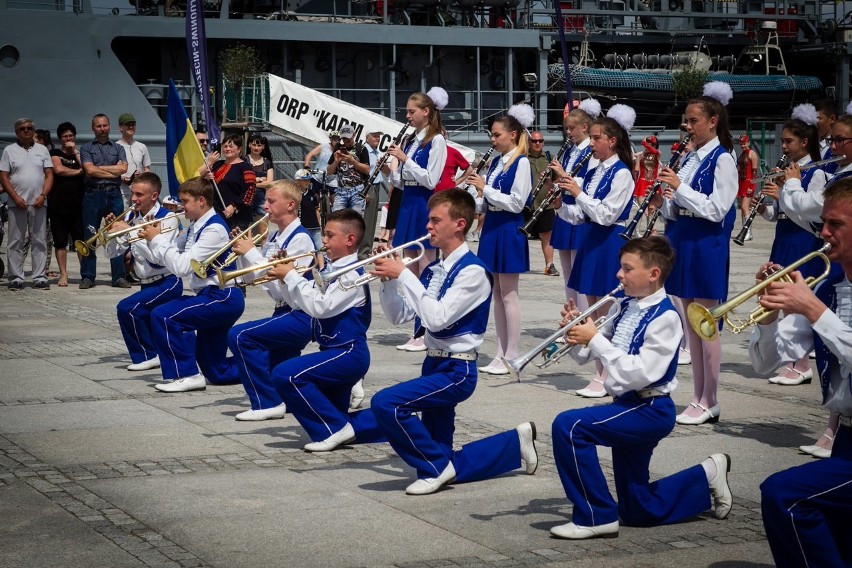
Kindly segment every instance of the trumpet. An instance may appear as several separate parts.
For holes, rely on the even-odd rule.
[[[312,269],[313,278],[316,286],[321,292],[325,293],[332,281],[339,280],[339,286],[341,290],[349,290],[369,283],[380,277],[369,274],[364,274],[353,280],[346,280],[341,278],[344,274],[374,263],[379,259],[391,256],[415,245],[419,250],[417,256],[401,259],[406,266],[419,261],[425,255],[425,249],[423,242],[432,238],[427,234],[420,238],[398,246],[375,254],[367,258],[323,275],[317,268]]]
[[[825,269],[819,276],[809,277],[804,281],[812,289],[829,275],[831,264],[827,254],[831,248],[830,244],[826,244],[818,250],[810,253],[789,265],[769,275],[766,279],[736,296],[730,300],[711,309],[705,307],[697,303],[690,304],[687,309],[687,318],[694,331],[704,340],[709,341],[714,340],[718,335],[718,322],[721,318],[733,333],[739,333],[750,327],[759,323],[775,311],[767,309],[761,306],[751,312],[745,321],[732,311],[753,296],[758,296],[772,283],[777,281],[786,282],[792,282],[790,274],[811,260],[818,258],[824,261]]]
[[[370,187],[375,183],[375,181],[382,169],[391,157],[391,155],[386,151],[377,161],[368,179],[362,192],[362,197],[366,198],[369,192]],[[402,143],[406,132],[410,126],[410,122],[406,122],[392,143],[395,146],[400,146]]]
[[[228,282],[235,279],[251,273],[262,271],[267,271],[272,268],[281,264],[286,264],[293,263],[300,259],[310,257],[313,262],[306,266],[297,265],[295,269],[299,274],[303,274],[312,269],[317,263],[317,256],[323,253],[327,249],[323,248],[318,250],[303,253],[290,256],[286,256],[286,251],[284,251],[284,256],[272,259],[267,262],[257,265],[227,272],[220,267],[216,267],[217,278],[219,283],[219,288],[225,288]],[[263,284],[273,281],[275,278],[267,275],[263,275],[245,283],[245,285],[252,286]]]
[[[640,204],[633,218],[625,230],[620,236],[627,240],[633,239],[639,222],[646,212],[658,190],[662,187],[662,182],[658,179],[647,191],[643,200]],[[680,158],[687,145],[692,138],[692,134],[687,133],[677,146],[670,159],[668,166],[672,170],[677,171]],[[654,223],[659,215],[657,215],[653,218],[653,222],[649,221],[651,228],[644,233],[643,236],[649,235]]]
[[[220,256],[233,246],[239,240],[243,238],[251,232],[256,227],[268,221],[269,213],[265,215],[253,223],[244,230],[239,233],[231,240],[218,250],[203,261],[192,259],[190,261],[190,265],[194,273],[200,278],[207,278],[207,270],[216,260]],[[225,258],[226,259],[218,264],[219,267],[224,267],[234,262],[239,255],[232,253]],[[266,236],[268,232],[268,224],[266,228],[252,239],[256,247]]]
[[[596,302],[525,354],[513,360],[500,359],[511,375],[516,381],[520,382],[520,373],[526,366],[538,356],[542,357],[542,361],[534,364],[539,368],[545,368],[559,361],[575,346],[569,345],[558,346],[556,340],[564,336],[573,327],[583,322],[600,308],[610,303],[620,308],[620,299],[615,296],[623,290],[623,284],[619,284],[616,288]],[[620,309],[611,315],[602,316],[595,321],[595,327],[599,330],[618,315]]]
[[[81,240],[77,240],[73,243],[78,254],[84,257],[89,255],[93,251],[100,245],[105,243],[104,235],[109,231],[113,224],[120,220],[124,220],[127,215],[134,211],[134,206],[132,205],[99,230],[91,237],[85,241]],[[90,230],[94,230],[91,226]]]
[[[766,196],[762,191],[759,196],[754,201],[740,231],[737,236],[732,239],[734,243],[740,246],[744,246],[748,234],[751,226],[758,212],[759,207],[764,203]],[[782,154],[774,168],[781,170],[787,165],[788,157],[786,154]],[[783,172],[776,172],[775,175],[785,173]]]
[[[173,213],[160,218],[154,218],[118,231],[104,233],[102,234],[100,243],[104,245],[109,241],[131,233],[144,227],[174,219],[178,219],[180,215]],[[127,243],[136,242],[144,238],[136,236],[127,240]],[[170,227],[161,231],[162,234],[174,231],[178,227]]]

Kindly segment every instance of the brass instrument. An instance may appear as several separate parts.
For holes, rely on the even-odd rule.
[[[739,333],[751,326],[756,325],[775,311],[760,306],[751,312],[745,321],[732,311],[753,296],[757,296],[772,283],[777,281],[788,282],[793,281],[789,274],[816,257],[822,259],[825,264],[824,272],[815,277],[809,277],[804,281],[812,289],[829,275],[831,264],[827,254],[830,249],[830,244],[825,244],[822,248],[806,255],[788,266],[773,273],[764,280],[724,303],[711,309],[705,307],[697,303],[690,304],[687,309],[687,318],[694,331],[703,339],[707,341],[714,340],[718,335],[718,320],[722,319],[733,333]]]
[[[219,256],[229,249],[239,240],[245,237],[256,227],[268,221],[269,213],[265,215],[253,223],[244,230],[239,233],[232,239],[222,247],[203,261],[192,259],[190,261],[190,265],[194,273],[200,278],[207,278],[207,270]],[[266,236],[268,232],[268,224],[265,229],[260,233],[252,238],[255,247],[260,244]],[[224,267],[234,262],[239,255],[235,253],[231,253],[225,260],[219,263],[219,267]]]
[[[801,171],[805,171],[814,168],[845,160],[845,156],[836,156],[830,158],[813,162],[806,164],[800,168]],[[787,173],[783,171],[770,173],[753,179],[754,183],[763,182],[769,179],[778,179],[783,178]]]
[[[366,284],[380,277],[366,273],[350,281],[340,278],[347,273],[368,265],[374,264],[376,260],[394,255],[409,247],[415,246],[419,248],[418,256],[402,258],[402,262],[407,266],[420,260],[425,255],[425,249],[423,242],[432,238],[427,234],[420,238],[398,246],[375,254],[369,257],[326,274],[322,274],[319,270],[313,268],[313,278],[317,288],[324,294],[333,280],[339,280],[339,286],[341,290],[349,290]]]
[[[366,199],[370,188],[375,182],[375,181],[382,169],[391,157],[391,155],[386,151],[377,161],[368,179],[362,192],[362,197]],[[391,144],[395,146],[400,146],[410,125],[407,121]]]
[[[647,191],[633,218],[625,230],[620,236],[627,240],[633,239],[639,222],[647,210],[657,192],[662,186],[662,181],[657,180]],[[677,171],[680,159],[682,154],[693,135],[688,132],[677,146],[670,159],[668,166],[672,170]],[[649,221],[650,229],[647,228],[643,236],[648,236],[653,229],[653,224],[659,215],[658,213],[653,219],[653,222]]]
[[[744,221],[740,232],[731,240],[736,244],[740,246],[744,246],[750,228],[757,214],[759,207],[765,202],[766,196],[762,191],[752,204],[748,215]],[[787,165],[789,159],[787,155],[783,154],[779,159],[774,169],[781,170]],[[777,172],[773,175],[785,174],[783,172]]]
[[[317,263],[317,256],[321,254],[327,249],[323,248],[318,250],[303,253],[290,256],[286,256],[286,251],[284,251],[284,256],[272,259],[262,264],[226,272],[220,267],[216,267],[217,278],[219,283],[219,288],[225,288],[228,282],[245,275],[260,271],[267,271],[272,268],[281,264],[286,264],[293,263],[300,259],[309,257],[314,261],[306,266],[297,265],[295,269],[299,274],[303,274],[312,269]],[[255,286],[273,281],[275,278],[264,274],[264,275],[244,283],[248,286]]]
[[[134,206],[132,205],[99,230],[95,231],[91,226],[90,229],[94,231],[94,235],[85,241],[81,240],[77,240],[73,243],[78,254],[84,257],[89,255],[93,251],[100,245],[105,243],[104,235],[109,231],[113,224],[120,220],[124,220],[127,215],[134,211]]]
[[[101,236],[100,244],[104,245],[109,241],[131,233],[141,228],[170,220],[179,218],[180,215],[173,213],[160,218],[154,218],[118,231],[103,233]],[[128,243],[136,242],[144,238],[136,236],[127,240]],[[171,232],[177,229],[177,227],[170,227],[161,231],[161,234]]]
[[[531,228],[537,221],[540,216],[555,199],[558,194],[559,189],[554,186],[548,193],[540,205],[532,214],[529,220],[523,226],[519,228],[520,232],[529,237]],[[541,174],[539,179],[531,194],[534,198],[538,192],[552,173],[552,169],[548,166]],[[555,158],[560,163],[565,153],[572,144],[569,137],[559,149]],[[583,165],[587,161],[584,156]],[[575,167],[576,172],[580,171]]]
[[[538,356],[542,357],[541,362],[534,364],[539,368],[545,368],[557,362],[569,352],[574,346],[565,344],[560,346],[556,343],[557,339],[564,336],[573,327],[583,322],[600,308],[609,303],[620,307],[620,299],[615,297],[623,288],[623,284],[619,284],[616,288],[596,302],[525,354],[513,360],[500,359],[506,367],[511,376],[520,382],[520,374],[523,369]],[[618,315],[620,310],[613,314],[600,317],[595,322],[595,327],[599,330]]]

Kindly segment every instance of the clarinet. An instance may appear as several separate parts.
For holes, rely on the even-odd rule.
[[[366,199],[370,189],[384,166],[390,158],[390,154],[387,152],[379,158],[368,179],[362,192],[361,196]],[[410,125],[408,122],[406,122],[392,143],[392,145],[399,146],[402,142],[406,132]]]
[[[562,189],[555,185],[548,193],[538,208],[532,214],[530,219],[518,230],[528,237],[530,236],[530,230],[544,211],[551,205],[560,194]],[[592,156],[592,152],[590,152],[577,162],[572,170],[569,174],[569,177],[575,177],[589,161]],[[556,159],[560,161],[567,148],[567,143],[560,149]],[[550,167],[541,175],[544,180],[544,175],[550,173]]]
[[[656,180],[652,186],[648,189],[644,198],[640,204],[636,213],[624,232],[619,235],[627,240],[633,239],[639,222],[644,215],[650,205],[652,200],[662,185],[662,181]],[[693,135],[688,133],[680,142],[671,157],[668,167],[673,170],[677,171],[677,166],[683,152]]]
[[[752,205],[748,215],[743,223],[742,229],[737,236],[732,239],[734,243],[740,246],[744,246],[746,237],[761,205],[762,205],[765,200],[766,196],[761,190],[761,192]],[[778,161],[774,169],[778,170],[782,169],[787,165],[788,159],[787,155],[782,155]]]
[[[494,147],[490,147],[486,152],[480,159],[474,172],[477,175],[479,175],[485,167],[494,151]],[[465,189],[468,190],[471,186],[470,184],[466,184]]]

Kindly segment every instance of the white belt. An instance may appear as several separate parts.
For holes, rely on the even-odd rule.
[[[645,399],[658,397],[665,396],[669,396],[669,393],[662,393],[656,389],[650,388],[646,388],[635,391],[636,395],[641,399]]]
[[[168,275],[162,274],[157,274],[159,275],[155,275],[148,278],[140,278],[140,282],[143,284],[148,284],[156,282],[165,278]]]
[[[627,222],[623,220],[613,222],[610,226],[617,226],[626,227],[627,223]],[[586,216],[584,216],[584,223],[590,223],[592,222],[590,218]]]
[[[275,310],[285,307],[289,307],[289,305],[286,301],[282,300],[280,300],[275,302]]]
[[[474,351],[470,351],[461,353],[454,353],[449,351],[437,349],[427,349],[427,356],[431,357],[456,359],[468,361],[475,361],[478,357],[478,353]]]
[[[789,219],[789,218],[786,213],[780,212],[777,215],[777,220],[785,220]]]
[[[683,208],[678,208],[678,216],[682,217],[699,218],[703,218],[703,217],[687,209]]]
[[[487,211],[491,211],[498,212],[500,211],[505,212],[510,212],[498,206],[490,205],[491,204],[487,205]]]
[[[839,418],[839,425],[842,426],[848,427],[852,427],[852,416],[842,416],[842,414]]]
[[[418,186],[422,185],[418,182],[413,180],[403,180],[403,185],[406,186]]]

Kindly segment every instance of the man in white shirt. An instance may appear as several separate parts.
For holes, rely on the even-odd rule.
[[[121,133],[121,139],[116,143],[124,148],[127,161],[127,171],[121,175],[121,192],[125,207],[129,207],[131,203],[131,185],[136,176],[142,173],[150,171],[151,160],[147,146],[140,142],[134,140],[136,129],[136,119],[132,114],[124,113],[119,118],[119,129]]]

